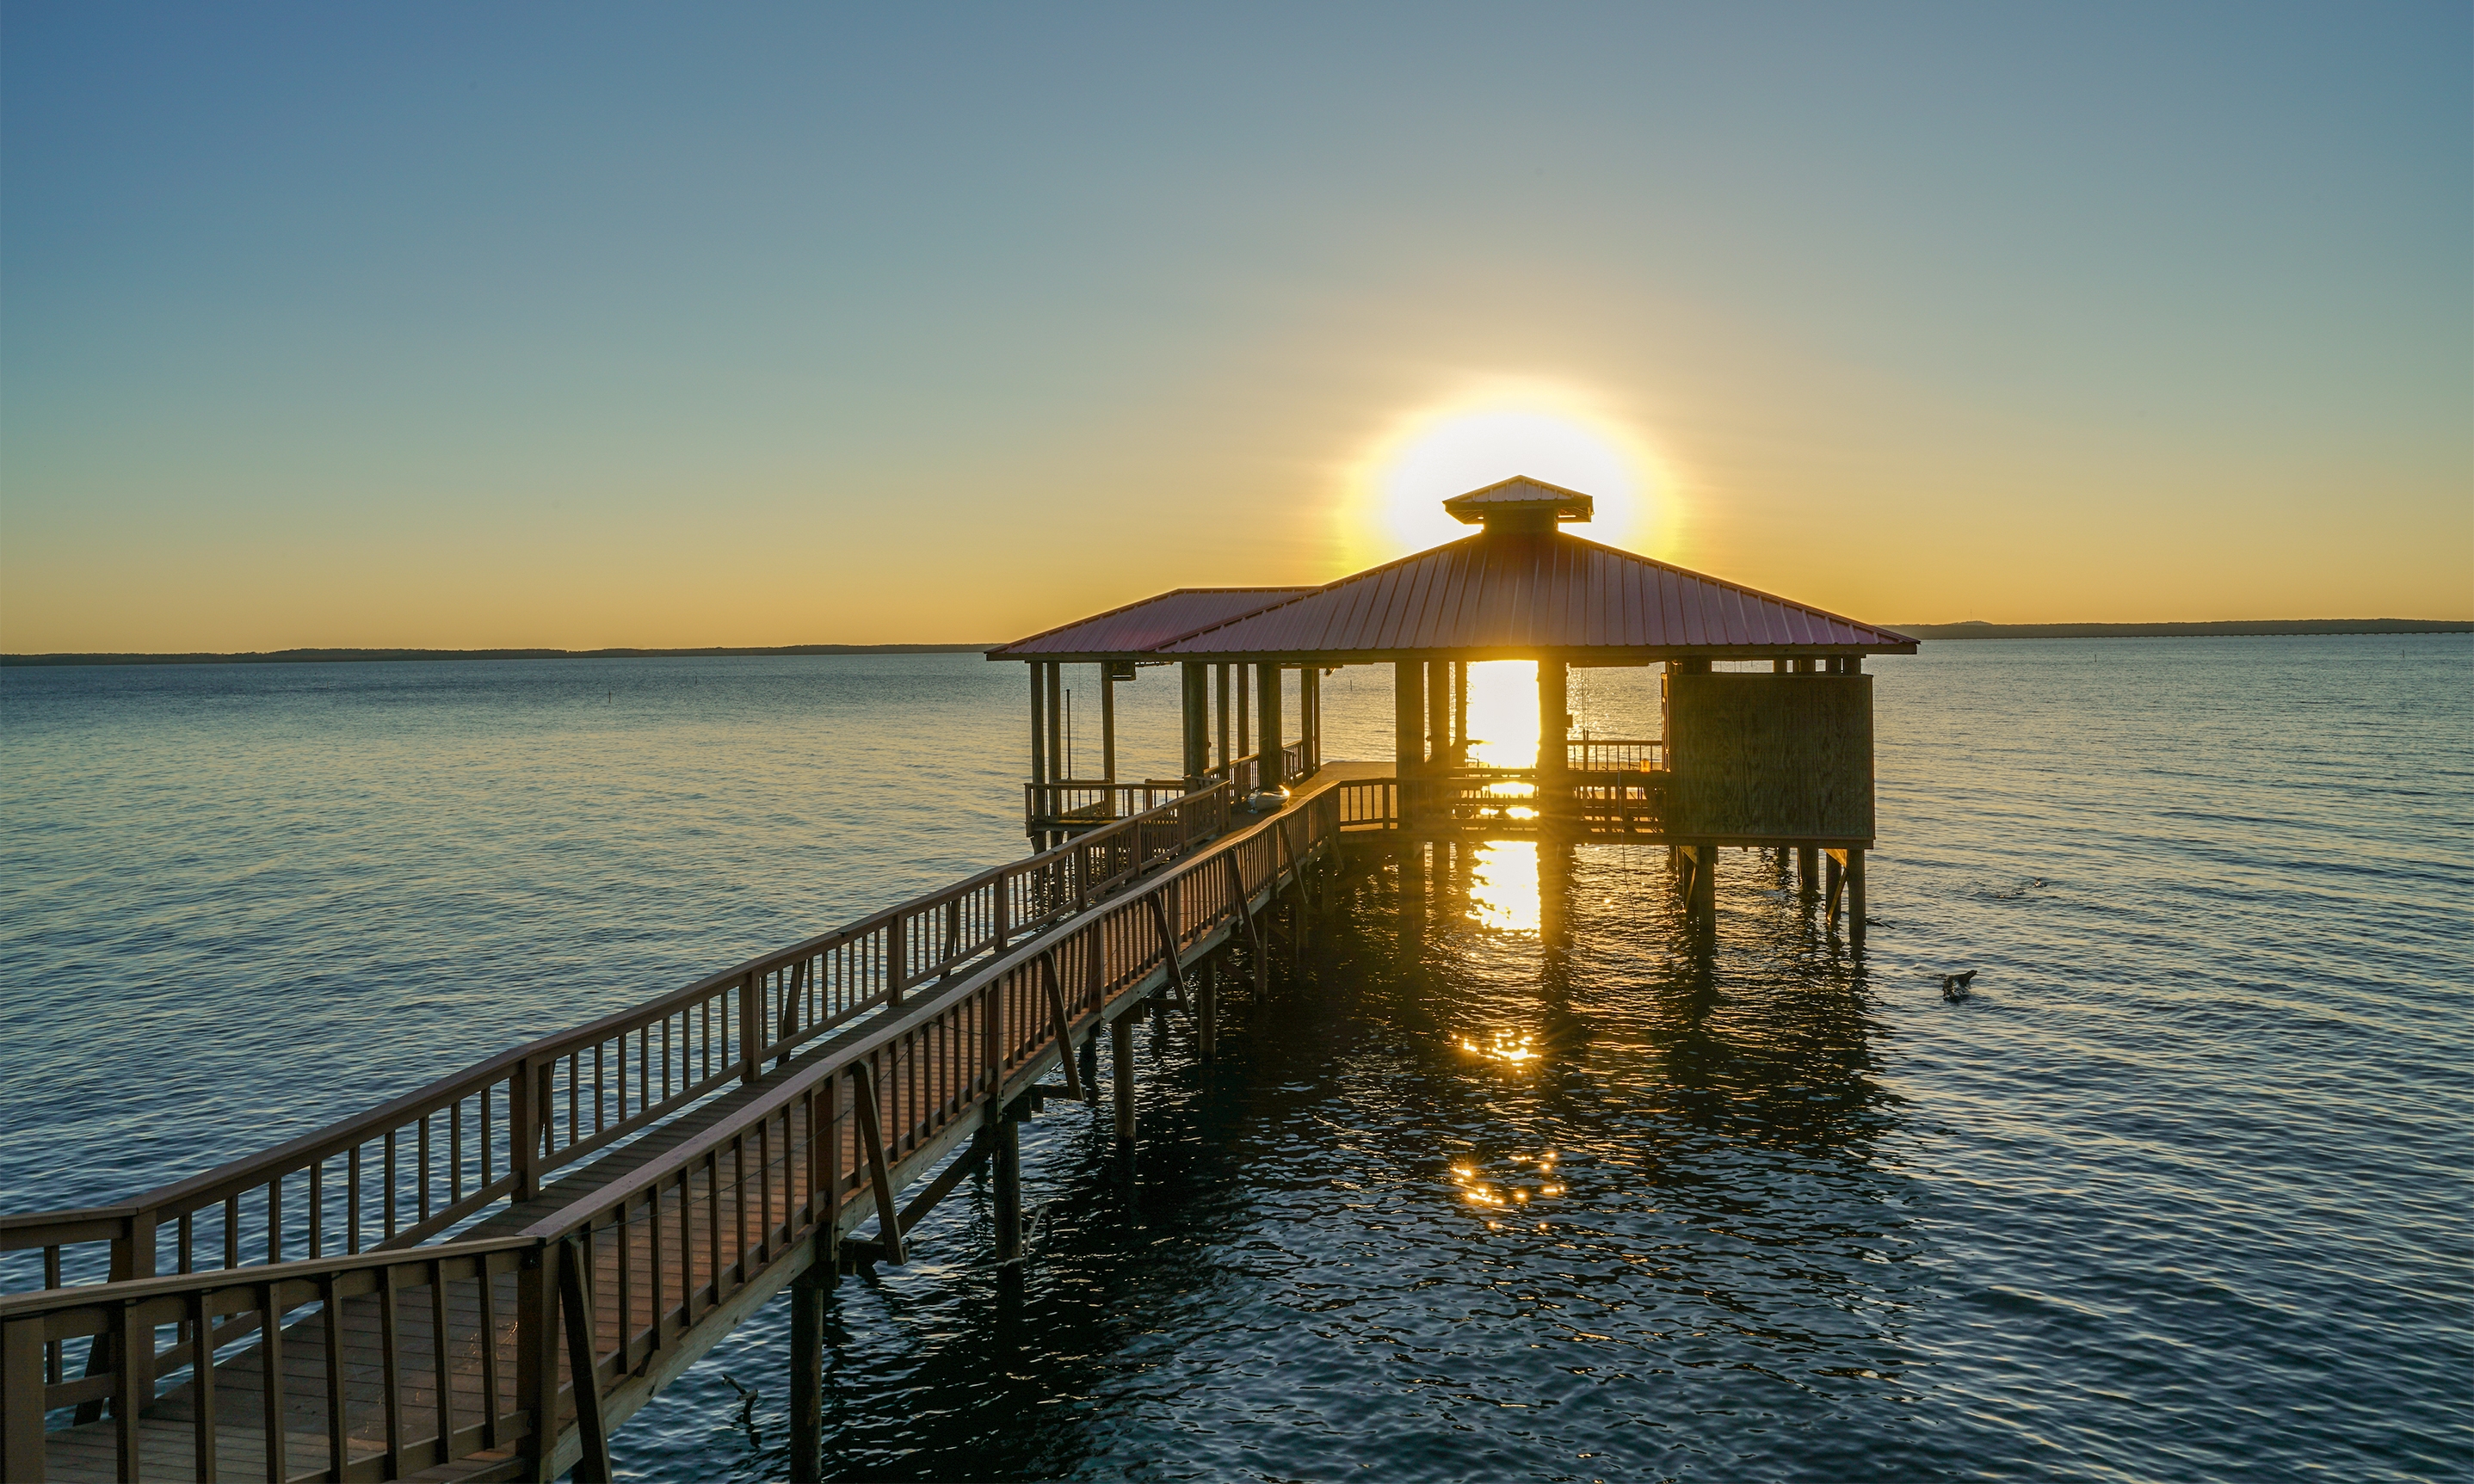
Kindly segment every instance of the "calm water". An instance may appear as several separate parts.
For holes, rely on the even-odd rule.
[[[1413,880],[1366,878],[1308,972],[1248,1003],[1207,1075],[1179,1030],[1147,1038],[1146,1149],[1133,1185],[1111,1168],[1104,1112],[1051,1109],[1026,1142],[1040,1233],[1018,1284],[990,1270],[984,1197],[967,1185],[923,1231],[917,1261],[840,1287],[831,1328],[828,1442],[849,1478],[2474,1478],[2474,642],[2450,638],[1952,643],[1877,664],[1882,805],[1868,960],[1832,951],[1762,861],[1728,857],[1714,960],[1684,954],[1662,854],[1494,849]],[[12,1208],[95,1204],[292,1135],[477,1058],[1017,852],[1020,670],[961,657],[0,671],[0,1199]],[[643,1479],[770,1478],[783,1472],[786,1311],[777,1304],[620,1432],[621,1471]],[[1350,671],[1326,682],[1333,755],[1377,755],[1389,715],[1380,682]],[[1175,685],[1152,675],[1126,690],[1127,773],[1168,772]],[[1575,708],[1597,732],[1638,735],[1654,706],[1637,675],[1581,672]],[[1480,735],[1517,730],[1518,676],[1480,691]],[[1976,997],[1945,1005],[1930,975],[1979,969]]]

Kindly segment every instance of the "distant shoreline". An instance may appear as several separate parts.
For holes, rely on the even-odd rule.
[[[153,654],[131,653],[0,654],[0,667],[205,664],[330,663],[585,658],[600,659],[985,653],[1004,641],[958,644],[808,645],[651,649],[611,648],[580,651],[544,648],[460,650],[420,649],[294,649],[267,652]],[[1922,640],[2419,634],[2474,633],[2474,621],[2379,618],[2221,621],[2186,623],[1953,624],[1887,626],[1894,631]]]
[[[598,658],[701,658],[982,653],[998,644],[799,645],[765,647],[714,647],[661,649],[614,648],[591,650],[533,649],[440,650],[432,649],[295,649],[267,652],[158,654],[119,653],[0,655],[0,667],[87,665],[315,663]]]
[[[1924,640],[2033,638],[2108,638],[2406,634],[2474,633],[2474,620],[2458,621],[2381,618],[2364,619],[2247,620],[2177,623],[2110,623],[1995,624],[1980,622],[1929,625],[1890,625],[1892,631]]]

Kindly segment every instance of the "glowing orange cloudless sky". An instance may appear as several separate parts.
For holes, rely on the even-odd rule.
[[[11,6],[0,23],[0,650],[20,651],[997,641],[1176,585],[1317,582],[1460,533],[1431,508],[1446,493],[1525,472],[1599,495],[1593,537],[1879,623],[2474,615],[2473,12],[2400,5],[1030,9]]]

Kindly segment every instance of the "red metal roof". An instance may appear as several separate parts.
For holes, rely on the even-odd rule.
[[[988,651],[988,658],[1047,659],[1071,656],[1120,656],[1143,654],[1184,635],[1318,589],[1308,586],[1177,588]]]
[[[1526,658],[1543,651],[1624,650],[1708,654],[1727,651],[1821,649],[1841,652],[1913,652],[1914,639],[1564,533],[1489,531],[1344,579],[1249,615],[1236,616],[1156,648],[1162,657],[1347,656],[1362,658]]]

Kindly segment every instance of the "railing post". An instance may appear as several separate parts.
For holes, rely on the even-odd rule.
[[[529,1058],[520,1063],[509,1082],[509,1151],[515,1185],[511,1199],[517,1202],[528,1201],[538,1194],[543,1142],[540,1126],[542,1114],[534,1065]]]
[[[38,1480],[48,1476],[44,1418],[45,1349],[44,1323],[40,1317],[7,1321],[0,1328],[0,1475],[12,1479]]]
[[[761,1049],[764,1035],[764,1019],[762,1010],[761,978],[755,970],[741,975],[740,987],[740,1065],[742,1084],[754,1084],[762,1074]]]
[[[563,1338],[559,1324],[560,1263],[563,1248],[546,1244],[524,1254],[519,1270],[516,1325],[517,1406],[527,1416],[529,1426],[520,1445],[525,1479],[546,1484],[553,1477],[548,1469],[557,1448],[559,1430],[558,1405],[559,1350]]]
[[[897,911],[886,925],[886,947],[887,1007],[901,1005],[908,975],[908,937],[905,920]]]

